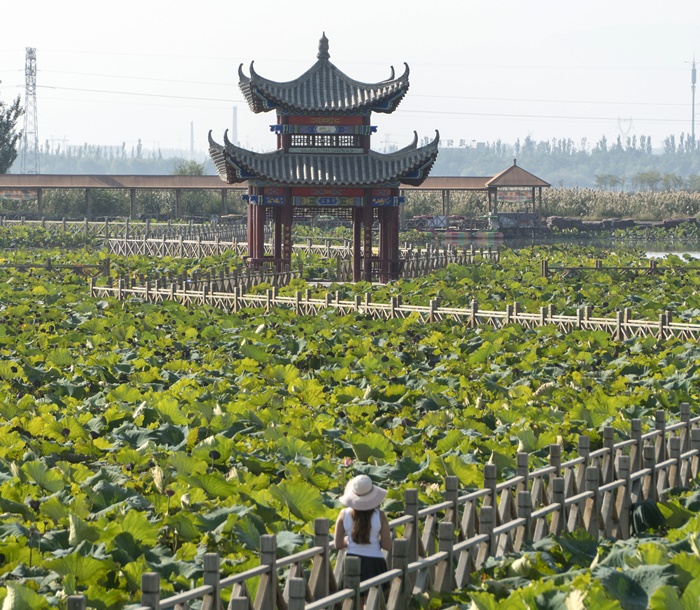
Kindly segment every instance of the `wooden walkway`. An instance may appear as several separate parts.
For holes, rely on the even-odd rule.
[[[631,536],[631,511],[638,502],[664,500],[669,488],[686,486],[700,474],[700,417],[691,417],[689,404],[682,403],[678,421],[667,425],[665,410],[656,413],[653,429],[643,433],[641,419],[632,419],[629,439],[616,442],[614,428],[604,427],[602,447],[591,451],[589,436],[580,436],[574,458],[562,462],[562,447],[556,444],[549,447],[549,465],[530,471],[528,453],[517,453],[517,475],[499,483],[496,465],[485,464],[483,489],[459,491],[457,477],[446,477],[443,502],[420,508],[417,489],[406,489],[404,515],[390,521],[393,543],[387,557],[390,570],[382,575],[360,583],[358,559],[333,550],[328,519],[316,519],[314,543],[307,549],[278,560],[274,534],[260,537],[260,566],[222,578],[219,555],[210,552],[203,557],[203,584],[191,590],[161,599],[159,574],[147,573],[142,576],[141,604],[132,610],[187,610],[193,602],[205,610],[224,610],[224,599],[228,599],[227,610],[319,610],[326,609],[361,610],[360,597],[366,595],[365,610],[405,610],[411,597],[428,592],[458,591],[469,583],[470,575],[480,570],[488,558],[522,551],[526,543],[539,541],[550,535],[583,529],[595,537],[626,539]],[[86,600],[81,595],[68,598],[68,610],[85,610]],[[256,595],[252,596],[248,581],[259,578]]]

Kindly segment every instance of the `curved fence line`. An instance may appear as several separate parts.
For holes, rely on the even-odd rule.
[[[158,573],[143,573],[140,605],[129,605],[130,610],[187,610],[194,601],[204,610],[276,610],[320,610],[340,607],[346,610],[400,610],[408,608],[410,597],[428,592],[447,592],[462,589],[488,558],[521,551],[525,545],[548,536],[583,529],[593,536],[622,539],[631,537],[631,511],[639,502],[664,500],[670,488],[686,485],[698,476],[700,468],[700,417],[691,417],[689,403],[680,404],[679,420],[667,425],[665,411],[656,411],[653,429],[643,432],[641,419],[632,419],[630,430],[616,443],[614,428],[604,427],[602,446],[592,451],[589,436],[580,435],[575,457],[562,462],[562,445],[549,445],[549,464],[530,471],[528,453],[516,454],[516,475],[499,483],[496,465],[485,464],[483,488],[460,491],[457,476],[446,476],[443,502],[420,508],[417,489],[407,489],[404,494],[404,515],[390,521],[393,543],[387,557],[390,570],[382,575],[360,583],[359,560],[333,550],[328,519],[316,519],[310,548],[279,558],[274,534],[260,537],[260,566],[239,573],[222,575],[221,558],[214,552],[203,556],[201,586],[162,599]],[[68,610],[85,610],[87,600],[82,596],[72,596],[68,601]]]

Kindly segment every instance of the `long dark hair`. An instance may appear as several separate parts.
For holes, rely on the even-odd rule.
[[[370,544],[371,521],[373,513],[376,509],[363,510],[351,509],[351,515],[353,520],[353,524],[351,532],[351,539],[357,544]]]

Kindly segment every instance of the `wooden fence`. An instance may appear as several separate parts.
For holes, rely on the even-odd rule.
[[[26,226],[45,229],[51,232],[60,232],[85,235],[99,239],[160,239],[164,237],[168,239],[213,240],[217,239],[221,241],[245,240],[247,233],[245,224],[210,223],[178,222],[156,222],[149,219],[142,222],[129,220],[93,222],[86,219],[80,220],[27,220],[23,218],[18,220],[9,220],[4,217],[0,217],[0,227]]]
[[[476,300],[472,300],[469,309],[440,306],[440,299],[432,299],[428,306],[404,305],[400,296],[392,297],[388,303],[374,303],[369,292],[363,298],[356,294],[353,301],[341,300],[340,293],[327,293],[324,299],[312,299],[310,290],[296,292],[294,296],[280,296],[276,288],[285,282],[274,280],[274,274],[270,274],[265,281],[274,286],[263,294],[244,294],[244,283],[229,280],[225,293],[221,288],[224,279],[210,278],[197,283],[167,282],[165,278],[145,279],[131,284],[122,279],[115,285],[98,286],[93,277],[90,283],[91,295],[97,297],[115,297],[121,300],[127,296],[136,296],[151,302],[176,300],[187,306],[205,305],[236,313],[244,308],[263,308],[268,311],[274,307],[292,308],[298,315],[316,315],[325,309],[333,308],[343,315],[358,313],[377,319],[405,318],[414,315],[424,322],[451,320],[471,328],[486,324],[497,329],[509,324],[517,324],[529,329],[552,325],[567,333],[577,330],[600,330],[608,332],[616,341],[644,337],[653,337],[663,340],[675,337],[686,340],[700,339],[700,324],[674,321],[671,311],[662,313],[657,321],[634,319],[629,308],[616,312],[615,318],[592,317],[592,306],[577,308],[576,315],[556,314],[552,305],[541,307],[538,313],[523,312],[517,302],[506,306],[505,310],[480,310]],[[245,285],[252,286],[253,280]]]
[[[653,258],[648,261],[648,266],[604,266],[600,259],[596,259],[593,266],[551,266],[548,261],[543,260],[541,264],[541,275],[546,278],[556,273],[562,273],[567,276],[577,274],[583,272],[604,272],[625,273],[635,275],[655,275],[664,273],[668,271],[679,272],[700,271],[700,266],[685,265],[681,266],[659,265],[659,261]]]
[[[417,489],[406,489],[404,515],[390,521],[393,543],[387,557],[390,570],[382,575],[360,583],[358,560],[332,548],[328,519],[316,519],[314,540],[306,550],[278,559],[274,534],[260,537],[260,566],[242,572],[222,576],[219,555],[212,553],[204,554],[201,586],[161,599],[159,574],[153,572],[142,575],[141,605],[132,610],[188,610],[194,602],[203,610],[222,610],[228,598],[227,610],[319,610],[326,609],[361,610],[361,597],[366,596],[365,610],[406,610],[412,596],[427,592],[447,592],[462,589],[488,558],[521,552],[528,543],[582,528],[594,537],[626,539],[631,535],[631,512],[639,502],[664,500],[670,488],[686,486],[698,476],[700,468],[700,417],[691,417],[689,403],[680,404],[678,421],[668,424],[665,411],[656,411],[653,429],[643,433],[641,419],[632,419],[629,431],[616,433],[624,438],[615,443],[616,430],[605,426],[600,447],[592,451],[589,436],[581,435],[573,458],[562,462],[562,446],[550,445],[548,465],[530,471],[528,453],[517,453],[515,477],[499,482],[495,464],[484,465],[484,485],[482,489],[459,491],[457,476],[446,477],[443,502],[419,508]],[[83,596],[69,598],[68,610],[83,610],[87,605]]]
[[[72,263],[64,264],[54,263],[51,258],[47,258],[44,265],[35,262],[21,263],[8,263],[0,264],[0,269],[14,269],[22,271],[30,269],[40,269],[48,271],[58,271],[68,269],[76,273],[87,276],[97,274],[101,274],[108,278],[110,274],[110,259],[106,258],[99,264],[84,264]]]
[[[140,240],[107,240],[110,254],[121,256],[143,255],[155,257],[198,258],[220,254],[226,251],[234,251],[245,260],[247,252],[247,242],[227,242],[177,239],[173,240],[144,238]],[[428,246],[424,249],[418,249],[408,245],[402,251],[401,277],[406,278],[420,277],[453,263],[462,265],[473,264],[479,260],[499,260],[500,254],[497,249],[472,247],[461,251],[451,247],[440,249]],[[352,281],[352,252],[349,246],[331,244],[327,239],[324,244],[311,243],[294,245],[294,253],[318,254],[335,260],[335,265],[310,266],[301,258],[297,259],[295,266],[298,271],[298,276],[317,281],[340,282]],[[209,286],[209,291],[225,291],[220,281],[218,286]],[[273,248],[270,244],[265,244],[265,253],[271,256]],[[218,271],[214,270],[210,275],[216,276]],[[157,278],[153,277],[151,282],[155,282]]]

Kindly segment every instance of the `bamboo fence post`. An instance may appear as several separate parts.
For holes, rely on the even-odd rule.
[[[321,554],[314,557],[311,573],[309,579],[309,584],[313,599],[317,600],[327,596],[330,590],[330,573],[331,569],[330,560],[330,547],[329,524],[328,519],[322,518],[317,518],[314,522],[314,546],[321,547],[323,550]]]
[[[67,598],[67,610],[86,610],[86,600],[85,596],[81,595],[72,595]]]
[[[453,475],[448,475],[445,479],[445,489],[444,496],[445,500],[451,502],[452,506],[445,511],[445,521],[448,521],[452,523],[454,530],[459,526],[458,489],[459,479]]]
[[[612,482],[614,479],[615,452],[614,445],[614,429],[610,426],[605,426],[603,429],[603,445],[606,451],[601,468],[602,478],[602,483],[605,484]]]
[[[404,532],[404,537],[408,542],[408,559],[409,563],[416,561],[418,557],[420,534],[418,530],[418,489],[406,489],[404,493],[404,515],[410,517],[411,521],[406,526]]]
[[[361,580],[360,572],[361,568],[360,564],[361,560],[360,557],[354,556],[346,556],[345,561],[345,565],[344,588],[354,590],[355,593],[351,604],[343,604],[343,610],[361,610],[362,606],[361,605],[359,588]]]
[[[277,548],[275,535],[262,535],[260,538],[260,564],[268,566],[268,570],[265,574],[261,575],[257,592],[254,606],[256,610],[276,610],[277,590],[277,571],[276,562]]]
[[[142,574],[141,582],[141,605],[146,607],[150,610],[160,610],[160,577],[158,573],[150,572]]]
[[[662,340],[665,339],[666,333],[666,315],[663,313],[659,315],[659,334],[658,338]]]
[[[599,491],[599,479],[600,475],[598,467],[593,466],[586,467],[586,491],[592,492],[592,497],[586,503],[586,509],[584,515],[584,522],[586,525],[588,533],[597,539],[599,533],[599,512],[600,508]]]
[[[391,559],[392,557],[391,569],[403,571],[401,577],[394,579],[391,584],[388,599],[387,606],[388,610],[402,610],[409,607],[410,594],[409,581],[407,570],[408,566],[408,541],[404,539],[394,539],[392,545]]]
[[[625,481],[622,492],[618,492],[616,507],[619,523],[618,537],[624,540],[628,539],[630,535],[630,519],[631,497],[630,464],[630,456],[622,455],[618,457],[617,464],[618,479]]]
[[[532,505],[532,499],[530,493],[527,491],[519,491],[517,495],[517,515],[519,519],[524,519],[525,521],[522,527],[521,539],[518,541],[516,538],[516,552],[522,549],[522,543],[531,541],[532,537],[532,525],[531,521]]]
[[[293,577],[289,579],[289,597],[288,610],[303,610],[306,605],[306,585],[304,577]]]
[[[699,452],[691,459],[690,468],[690,473],[693,478],[697,477],[700,469],[700,428],[693,428],[691,431],[691,450]]]
[[[690,418],[690,405],[687,401],[680,404],[680,419],[684,426],[680,431],[681,445],[681,453],[684,453],[688,451],[690,447],[690,433],[691,429]]]
[[[498,506],[497,497],[497,492],[496,488],[497,484],[497,465],[489,463],[484,466],[484,488],[489,490],[489,494],[484,501],[484,505],[493,507],[494,509]],[[497,524],[498,516],[496,513],[496,521],[494,521],[494,528]]]
[[[668,457],[666,445],[666,414],[664,410],[658,409],[655,414],[655,429],[660,432],[660,433],[656,440],[656,452],[655,459],[657,463],[664,461]]]
[[[219,610],[222,608],[220,587],[220,559],[218,553],[206,553],[203,557],[203,584],[212,586],[213,590],[211,594],[211,606],[212,610]]]
[[[492,506],[482,506],[479,516],[479,535],[487,535],[487,540],[480,547],[477,553],[476,562],[476,568],[480,569],[483,564],[489,557],[493,556],[496,546],[496,541],[493,532],[496,520],[496,509]]]
[[[552,477],[559,477],[561,470],[561,446],[557,443],[549,445],[549,460],[550,466],[554,468],[555,470]]]
[[[566,510],[566,500],[565,481],[564,477],[557,476],[552,479],[552,503],[558,505],[559,507],[558,511],[554,514],[551,524],[551,533],[557,535],[566,530],[567,519]]]
[[[446,592],[454,590],[454,554],[453,550],[454,546],[454,529],[453,524],[449,521],[444,521],[439,524],[438,531],[438,552],[447,552],[447,558],[436,566],[435,581],[435,590],[441,592]]]
[[[518,485],[518,491],[529,491],[529,467],[528,452],[518,452],[516,455],[516,465],[517,471],[516,476],[523,477],[523,482]]]
[[[674,436],[669,439],[669,457],[676,462],[669,469],[669,473],[667,482],[667,486],[672,487],[678,487],[685,484],[685,482],[681,480],[681,468],[682,464],[680,447],[682,442],[678,436]]]
[[[622,326],[623,324],[623,315],[621,311],[617,311],[616,314],[615,329],[615,333],[614,335],[616,340],[621,341],[625,338],[623,332]]]
[[[576,478],[578,494],[585,490],[585,470],[589,467],[590,444],[590,438],[586,435],[579,435],[578,442],[578,455],[583,458],[583,463],[579,470],[578,476]]]
[[[646,476],[642,488],[642,495],[644,499],[651,500],[655,502],[657,501],[657,479],[655,455],[655,449],[653,445],[649,444],[644,446],[643,453],[644,469],[649,469],[650,473]]]
[[[630,454],[631,462],[630,466],[632,474],[642,469],[642,456],[643,452],[641,419],[636,418],[631,421],[631,436],[634,441]]]

